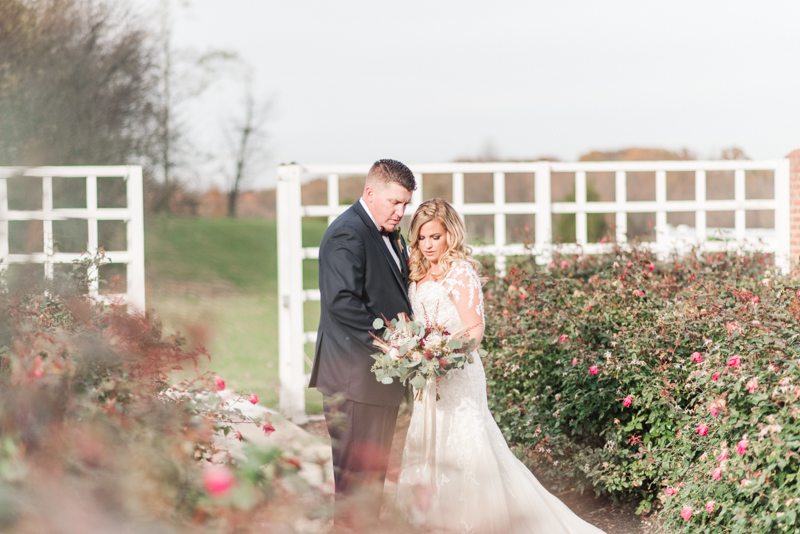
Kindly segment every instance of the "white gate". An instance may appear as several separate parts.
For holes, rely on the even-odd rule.
[[[138,166],[89,166],[85,167],[48,167],[28,168],[0,167],[0,270],[15,264],[43,264],[45,277],[52,280],[55,264],[71,264],[82,256],[82,252],[59,252],[54,249],[54,221],[87,221],[86,252],[93,255],[99,248],[99,221],[119,221],[125,224],[125,250],[107,250],[106,255],[112,264],[126,264],[126,292],[118,294],[99,295],[98,273],[90,273],[89,294],[95,298],[121,298],[140,310],[144,310],[145,304],[143,205],[142,169]],[[42,246],[40,251],[10,252],[10,224],[18,221],[41,221]],[[41,182],[41,207],[33,209],[9,209],[9,179],[37,180]],[[54,179],[85,180],[85,207],[58,207],[54,205]],[[102,180],[125,180],[124,190],[126,199],[126,207],[108,207],[98,206],[98,183],[105,185]]]
[[[553,248],[553,215],[575,214],[575,243],[560,246],[562,251],[591,254],[611,251],[613,243],[589,243],[587,221],[590,214],[607,214],[613,218],[617,244],[627,241],[629,214],[653,213],[655,217],[655,239],[645,245],[661,256],[691,244],[702,243],[706,250],[722,250],[731,248],[760,249],[774,252],[779,268],[789,268],[790,232],[789,159],[764,161],[721,160],[715,161],[581,162],[455,163],[412,165],[418,187],[406,212],[411,214],[422,200],[423,174],[449,175],[451,179],[452,203],[462,215],[492,215],[494,221],[493,244],[473,247],[476,254],[494,255],[497,270],[504,273],[507,256],[535,253],[540,264],[548,262]],[[329,223],[350,206],[339,204],[339,177],[366,174],[371,165],[292,165],[278,166],[277,201],[281,411],[296,421],[305,419],[305,391],[308,384],[303,362],[314,355],[304,355],[304,344],[316,340],[316,331],[304,331],[304,302],[319,300],[319,291],[303,288],[303,260],[318,258],[318,248],[302,246],[302,217],[327,217]],[[533,214],[535,218],[533,246],[507,242],[507,216]],[[492,174],[492,203],[465,203],[465,174]],[[614,201],[590,201],[587,197],[587,176],[593,173],[613,173]],[[690,200],[668,200],[667,173],[689,173],[694,179],[694,198]],[[533,202],[515,202],[506,196],[506,177],[513,174],[532,175]],[[327,177],[327,205],[301,205],[301,183],[316,177]],[[733,199],[707,199],[707,172],[733,174]],[[628,173],[641,179],[642,173],[654,174],[654,200],[628,200]],[[764,171],[772,176],[773,188],[749,199],[746,193],[746,172]],[[553,172],[560,179],[574,179],[574,201],[553,201],[551,191]],[[768,211],[774,215],[774,227],[756,231],[746,228],[747,212]],[[715,212],[734,212],[734,227],[725,233],[708,227],[707,214]],[[694,227],[683,225],[675,227],[668,224],[668,213],[688,213],[694,214]]]

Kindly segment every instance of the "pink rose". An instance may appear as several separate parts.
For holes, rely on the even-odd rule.
[[[249,400],[253,405],[257,404],[259,400],[257,395],[255,393],[251,393],[249,396]]]
[[[712,474],[712,478],[716,480],[720,480],[721,479],[721,475],[722,473],[721,468],[717,467],[718,468],[715,468]]]
[[[562,269],[565,268],[569,266],[569,264],[566,260],[562,260],[559,264],[559,265]]]
[[[720,455],[718,457],[718,461],[722,461],[728,459],[728,455],[727,451],[722,451]]]
[[[568,339],[568,336],[564,334],[560,336],[558,341],[559,343],[563,343],[564,341]]]
[[[625,397],[623,401],[623,405],[626,407],[630,407],[632,403],[632,397],[633,396],[629,395]]]
[[[688,505],[683,507],[681,514],[682,514],[683,519],[688,521],[691,517],[692,516],[692,512],[691,507],[688,506]]]
[[[653,271],[655,267],[653,263],[650,263],[648,266],[649,271]]]
[[[697,432],[702,436],[706,436],[709,430],[709,429],[704,423],[700,423],[697,428]]]
[[[235,437],[240,441],[244,440],[243,439],[243,437],[240,431],[237,430],[235,433]]]
[[[728,360],[727,365],[730,367],[739,367],[741,362],[741,359],[739,355],[734,355]]]
[[[598,373],[598,367],[596,366],[591,366],[589,369],[590,375],[594,375]]]
[[[702,363],[703,359],[701,353],[697,352],[694,352],[692,355],[692,359],[693,361],[698,363]]]
[[[602,237],[600,241],[601,244],[603,244],[607,242],[607,238],[606,237]]]
[[[759,298],[758,296],[754,296],[752,300],[753,304],[758,304],[759,302]]]
[[[706,504],[706,509],[708,512],[709,513],[713,513],[714,509],[714,506],[715,502],[710,500]]]
[[[717,417],[719,413],[718,407],[716,405],[712,405],[711,407],[710,405],[710,413],[711,413],[713,417]]]
[[[578,362],[577,358],[573,358],[572,362],[572,366],[575,366]]]
[[[263,427],[264,433],[268,436],[272,434],[275,430],[274,426],[269,422],[266,422]]]
[[[665,493],[667,496],[671,496],[675,495],[676,492],[675,491],[672,487],[669,487],[665,489]]]
[[[520,300],[524,300],[527,296],[527,294],[525,293],[520,293],[520,297],[519,295]]]
[[[746,383],[746,386],[750,394],[754,393],[754,392],[758,387],[758,383],[757,378],[752,379]]]
[[[741,439],[737,444],[737,453],[743,456],[746,452],[748,443],[746,439]]]
[[[34,369],[31,374],[34,378],[39,379],[44,375],[44,364],[42,358],[37,356],[37,357],[34,361]]]
[[[641,297],[645,296],[645,293],[643,291],[639,290],[634,290],[633,293],[636,296]]]
[[[712,380],[716,381],[717,380],[719,379],[720,375],[720,373],[714,373],[712,376]]]
[[[553,262],[551,262],[548,266],[549,269],[551,269],[555,268],[555,263]]]
[[[224,390],[225,388],[225,382],[221,377],[217,376],[214,379],[216,385],[219,391],[220,390]]]
[[[220,465],[213,465],[204,470],[203,475],[203,482],[206,492],[214,496],[221,496],[228,492],[233,486],[235,482],[235,478],[231,471],[226,466]]]
[[[588,307],[588,311],[591,311],[592,310],[592,306],[591,303]]]
[[[726,329],[729,334],[735,330],[739,326],[737,322],[732,322],[727,324],[726,325]]]

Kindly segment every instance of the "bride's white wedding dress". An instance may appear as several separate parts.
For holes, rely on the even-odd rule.
[[[416,401],[407,435],[397,487],[397,503],[414,521],[434,531],[482,534],[493,533],[586,534],[603,532],[581,519],[557,498],[549,493],[510,450],[488,407],[484,368],[476,351],[473,363],[451,373],[441,381],[438,390],[440,397],[435,406],[435,460],[426,467],[425,440],[426,425],[422,401]],[[425,282],[418,287],[412,282],[409,292],[415,318],[445,325],[451,333],[462,329],[462,320],[483,327],[483,296],[479,279],[473,267],[466,260],[454,265],[443,280]],[[427,484],[429,471],[433,473],[435,484]]]

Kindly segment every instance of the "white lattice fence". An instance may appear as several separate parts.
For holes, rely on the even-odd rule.
[[[613,243],[589,242],[588,221],[592,213],[612,217],[616,243],[626,243],[628,236],[628,225],[631,214],[654,214],[654,238],[643,244],[661,256],[695,244],[702,244],[706,250],[721,250],[733,248],[760,249],[775,252],[777,265],[783,269],[789,268],[790,237],[789,159],[764,161],[678,161],[561,163],[556,162],[484,163],[452,163],[412,165],[418,184],[407,213],[412,213],[423,199],[424,174],[449,175],[453,206],[464,216],[487,215],[493,218],[493,241],[474,247],[476,254],[494,255],[497,271],[505,272],[506,257],[534,253],[540,263],[547,263],[553,249],[553,218],[563,214],[574,214],[574,243],[561,245],[563,251],[591,254],[611,251]],[[303,288],[303,261],[318,258],[318,247],[302,247],[302,217],[327,217],[329,223],[350,206],[339,204],[339,177],[366,175],[370,164],[360,165],[286,165],[278,167],[278,280],[279,292],[281,411],[296,420],[305,418],[305,393],[306,383],[304,345],[316,339],[316,331],[304,331],[304,302],[319,300],[319,290]],[[507,242],[507,217],[511,215],[533,215],[535,219],[533,245]],[[466,202],[465,179],[472,174],[490,174],[492,178],[491,202]],[[593,173],[613,173],[613,200],[590,201],[587,194],[587,178]],[[320,176],[327,179],[327,204],[301,206],[301,183]],[[694,181],[694,199],[668,199],[667,178],[669,173],[691,174]],[[707,199],[707,173],[733,174],[733,195],[727,199]],[[506,177],[513,174],[532,176],[527,186],[533,190],[533,202],[517,202],[506,193]],[[640,180],[643,173],[654,175],[654,198],[647,200],[628,200],[629,174]],[[752,198],[747,194],[746,179],[748,171],[766,173],[772,177],[772,191],[761,191]],[[574,200],[554,202],[550,191],[555,176],[574,181]],[[774,227],[759,230],[747,228],[747,213],[772,212]],[[733,226],[723,231],[707,225],[708,213],[733,212]],[[669,214],[693,214],[695,225],[668,225]]]
[[[0,268],[7,269],[20,264],[42,264],[44,278],[53,279],[55,265],[69,264],[82,257],[84,252],[94,255],[102,244],[102,235],[106,224],[114,221],[124,225],[123,246],[113,250],[106,249],[107,257],[112,263],[125,265],[125,293],[100,295],[97,272],[90,273],[89,294],[96,298],[121,298],[143,311],[145,306],[143,202],[142,171],[140,166],[90,166],[76,167],[0,168]],[[86,222],[85,244],[81,251],[59,252],[54,235],[54,226],[63,221],[76,221],[79,226]],[[22,222],[37,225],[41,222],[41,247],[36,250],[12,250],[11,225]],[[54,180],[77,180],[85,184],[85,201],[83,207],[59,207],[59,196],[54,194]],[[106,185],[124,179],[124,193],[125,207],[109,207],[98,205],[98,184],[103,191]],[[11,187],[37,190],[41,182],[41,200],[32,207],[9,206]]]

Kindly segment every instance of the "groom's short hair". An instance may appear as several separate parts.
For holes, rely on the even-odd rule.
[[[366,179],[366,185],[373,186],[377,184],[381,184],[385,185],[393,182],[397,183],[409,191],[414,191],[417,187],[414,175],[410,169],[405,165],[398,161],[390,159],[380,159],[372,165]]]

